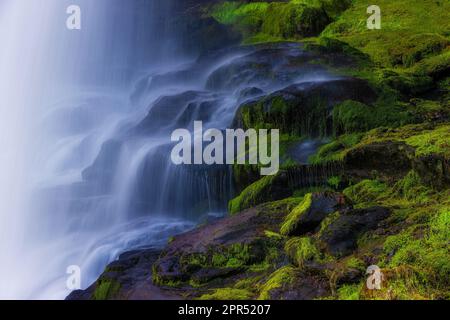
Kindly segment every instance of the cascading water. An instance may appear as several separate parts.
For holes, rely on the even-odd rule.
[[[32,1],[5,0],[1,2],[0,37],[4,49],[0,52],[2,115],[0,119],[0,140],[3,153],[0,158],[0,190],[2,196],[0,218],[0,298],[63,298],[71,291],[66,285],[67,267],[74,265],[81,267],[82,288],[89,286],[103,270],[106,265],[124,251],[143,246],[163,246],[169,236],[191,228],[206,215],[223,213],[233,193],[229,166],[176,166],[170,161],[171,132],[178,128],[192,128],[193,121],[202,120],[204,128],[228,128],[232,123],[236,110],[241,102],[297,82],[324,79],[324,71],[314,63],[301,72],[292,68],[284,56],[297,57],[303,53],[296,47],[282,46],[279,52],[262,49],[262,56],[250,47],[231,50],[189,62],[179,53],[183,50],[176,46],[180,35],[169,19],[179,1],[157,0],[148,1],[134,0],[58,0]],[[66,30],[66,7],[76,3],[82,8],[82,30]]]
[[[158,152],[159,138],[123,140],[124,127],[141,118],[145,110],[129,102],[130,85],[139,72],[170,63],[171,52],[176,52],[174,35],[167,20],[171,13],[174,2],[165,0],[146,1],[96,0],[63,1],[59,0],[25,1],[6,0],[1,2],[0,37],[3,48],[0,59],[2,73],[0,77],[2,102],[0,175],[1,179],[0,250],[2,257],[0,265],[0,298],[64,298],[70,291],[65,284],[67,266],[74,265],[82,267],[82,287],[89,285],[108,263],[124,250],[142,245],[162,245],[170,235],[191,227],[193,223],[175,216],[154,214],[149,217],[128,211],[143,163],[150,154]],[[83,29],[74,31],[66,29],[66,9],[73,4],[81,6]],[[153,92],[146,95],[146,102],[156,99],[161,93]],[[97,163],[101,165],[100,172],[94,168]]]

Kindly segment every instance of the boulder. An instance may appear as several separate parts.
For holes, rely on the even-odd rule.
[[[337,211],[346,207],[346,201],[343,195],[339,193],[327,192],[318,192],[320,193],[307,194],[301,204],[294,208],[286,218],[281,228],[281,234],[288,236],[299,236],[315,231],[322,221],[329,215]]]
[[[147,115],[132,131],[139,134],[158,131],[159,130],[178,128],[185,128],[193,124],[194,121],[208,121],[213,112],[220,102],[220,97],[212,93],[197,91],[186,91],[178,94],[163,96],[153,103]]]
[[[332,130],[332,122],[331,111],[334,106],[346,100],[352,100],[370,103],[375,100],[376,95],[365,80],[354,78],[342,78],[340,79],[326,78],[318,81],[302,82],[285,88],[256,101],[247,102],[240,106],[236,114],[233,125],[234,127],[243,128],[276,128],[281,130],[281,132],[302,136],[323,136],[331,134]]]
[[[319,240],[323,242],[327,251],[334,256],[339,257],[345,256],[351,253],[357,248],[357,240],[359,236],[368,231],[376,229],[379,225],[379,223],[389,217],[390,213],[390,209],[377,206],[365,209],[358,209],[344,210],[340,212],[322,226],[322,230],[320,231]]]
[[[272,176],[266,176],[251,184],[247,187],[235,198],[229,202],[229,213],[234,214],[254,206],[264,203],[283,199],[292,195],[293,189],[289,187],[288,177],[285,171],[281,171],[277,174]]]
[[[410,171],[412,166],[411,161],[415,155],[415,149],[402,142],[394,141],[381,141],[362,145],[352,149],[347,153],[344,159],[344,167],[353,175],[362,178],[372,178],[372,172],[375,171],[379,174],[394,177],[403,177],[406,173]]]
[[[151,266],[158,258],[160,251],[156,249],[145,249],[141,250],[137,250],[125,253],[120,256],[118,260],[109,264],[98,280],[85,290],[76,290],[69,295],[65,300],[115,300],[119,299],[132,300],[167,300],[182,299],[180,295],[173,291],[156,287],[152,282]]]
[[[261,263],[266,259],[269,252],[274,249],[281,254],[283,245],[282,241],[267,236],[267,232],[278,232],[279,225],[290,208],[298,203],[298,199],[293,199],[262,205],[243,212],[238,215],[233,215],[178,236],[167,246],[154,266],[154,282],[163,285],[193,281],[197,283],[206,283],[219,278],[226,278],[246,270],[250,266]]]
[[[305,267],[300,269],[290,266],[286,266],[274,272],[269,278],[267,282],[263,285],[259,299],[266,300],[311,300],[329,296],[331,295],[330,283],[322,270],[314,267]]]

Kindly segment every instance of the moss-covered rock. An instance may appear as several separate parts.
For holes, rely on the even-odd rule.
[[[300,269],[290,266],[285,266],[274,272],[262,286],[259,297],[260,300],[312,300],[328,296],[331,292],[328,280],[321,270],[311,269]]]
[[[288,240],[285,245],[285,250],[292,263],[299,267],[303,267],[306,262],[314,261],[315,262],[324,262],[324,255],[316,246],[312,238],[308,237],[295,237]]]
[[[433,217],[428,228],[425,233],[419,234],[412,232],[414,229],[407,230],[397,235],[387,238],[384,247],[385,252],[389,254],[390,259],[388,265],[390,267],[410,266],[425,279],[427,283],[420,286],[422,290],[430,292],[433,288],[439,291],[441,295],[448,297],[450,285],[450,262],[450,251],[448,248],[448,240],[450,236],[450,211],[448,207],[444,207]],[[431,288],[426,288],[428,284]]]
[[[234,214],[254,206],[267,202],[279,200],[290,196],[294,192],[289,187],[286,172],[281,171],[277,175],[271,176],[266,176],[255,182],[243,190],[240,195],[229,202],[229,213]]]
[[[288,236],[300,236],[306,233],[314,231],[326,217],[336,211],[336,210],[344,208],[346,204],[345,198],[341,194],[328,192],[320,192],[316,193],[312,193],[305,195],[303,202],[293,209],[285,219],[281,227],[281,234]]]
[[[390,177],[399,177],[404,175],[411,170],[412,166],[411,160],[413,160],[415,149],[403,142],[387,141],[382,142],[376,142],[365,144],[361,144],[351,149],[345,154],[344,163],[346,170],[351,171],[353,175],[363,178],[377,178],[378,175],[385,178]]]
[[[348,1],[335,5],[336,1],[302,1],[295,0],[288,2],[266,2],[260,1],[256,2],[244,3],[236,1],[226,1],[212,7],[210,14],[218,21],[224,24],[232,24],[244,37],[244,41],[247,43],[257,42],[262,40],[289,39],[296,39],[305,37],[318,35],[331,21],[330,16],[334,16],[348,5]]]
[[[280,224],[289,210],[299,203],[300,199],[287,199],[281,201],[265,204],[226,218],[203,226],[190,232],[178,236],[169,244],[153,267],[153,278],[156,283],[163,285],[180,285],[188,283],[195,285],[205,284],[215,280],[225,279],[244,272],[254,270],[265,270],[283,259],[282,255],[283,241],[282,237],[274,237],[269,235],[277,232]]]
[[[99,279],[97,283],[97,286],[93,294],[93,300],[107,300],[113,298],[119,292],[120,288],[120,283],[110,279]]]
[[[260,100],[242,105],[239,109],[235,118],[234,126],[244,128],[261,128],[266,129],[275,128],[280,129],[282,133],[298,136],[323,136],[330,135],[332,131],[330,112],[334,106],[346,100],[355,100],[365,102],[373,102],[375,99],[375,94],[365,81],[353,78],[345,78],[337,80],[329,80],[317,82],[309,82],[291,86],[270,95]]]
[[[374,229],[378,227],[380,222],[386,219],[391,213],[388,208],[380,207],[371,207],[373,208],[346,210],[342,211],[338,214],[330,221],[325,221],[321,228],[319,238],[325,245],[327,251],[335,257],[341,257],[350,254],[357,246],[357,240],[360,235],[366,232]]]
[[[211,291],[213,292],[206,294],[202,295],[199,299],[200,300],[249,300],[254,295],[249,291],[244,289],[226,288],[221,288],[217,289]]]
[[[375,201],[386,192],[389,190],[387,185],[385,183],[375,180],[366,180],[361,181],[355,185],[351,186],[347,188],[343,191],[344,195],[351,201],[355,203],[374,202]]]
[[[333,110],[333,122],[334,134],[338,135],[359,132],[365,132],[371,129],[382,126],[387,127],[396,127],[407,124],[413,121],[412,116],[401,105],[381,103],[377,103],[372,106],[370,106],[354,101],[346,101],[336,106]]]

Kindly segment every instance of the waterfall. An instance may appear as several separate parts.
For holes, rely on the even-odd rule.
[[[303,56],[298,46],[282,45],[270,55],[263,47],[259,52],[253,47],[237,48],[192,59],[178,45],[184,34],[171,19],[181,0],[3,0],[0,5],[0,39],[3,45],[0,54],[0,94],[2,115],[0,119],[0,195],[0,298],[62,299],[72,290],[67,286],[68,266],[78,266],[81,271],[81,287],[86,288],[98,277],[107,265],[125,251],[141,247],[162,247],[170,236],[188,230],[212,215],[223,215],[232,194],[232,169],[227,165],[201,166],[176,166],[170,161],[171,131],[180,128],[193,129],[193,121],[203,121],[204,130],[211,128],[225,129],[230,127],[240,103],[274,91],[300,80],[321,79],[325,71],[315,63],[305,68],[293,69],[289,60]],[[81,7],[81,30],[66,29],[67,7],[75,4]]]
[[[147,245],[163,245],[169,236],[192,227],[194,221],[166,212],[130,212],[144,162],[164,144],[156,137],[126,139],[124,129],[147,114],[148,102],[160,97],[161,92],[148,93],[143,105],[131,104],[130,97],[135,80],[144,72],[170,64],[176,57],[176,36],[169,20],[175,1],[159,0],[146,1],[136,0],[40,0],[26,1],[4,0],[0,5],[0,37],[2,44],[0,55],[0,90],[1,95],[0,144],[2,151],[0,158],[0,189],[1,193],[0,232],[0,298],[49,298],[62,299],[71,291],[66,285],[67,268],[72,265],[80,266],[82,287],[87,287],[100,274],[107,263],[129,248]],[[70,5],[78,5],[81,9],[81,30],[66,29],[67,9]]]

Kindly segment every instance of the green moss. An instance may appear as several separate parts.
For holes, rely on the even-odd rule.
[[[371,113],[373,108],[359,102],[353,101],[346,101],[336,106],[333,110],[333,122],[334,130],[335,134],[339,135],[343,133],[363,132],[373,128],[373,124],[371,124]]]
[[[254,295],[249,291],[244,289],[226,288],[215,289],[212,293],[202,295],[199,299],[200,300],[249,300]]]
[[[327,136],[331,131],[328,119],[329,115],[328,104],[326,100],[318,94],[312,96],[301,100],[294,96],[286,96],[282,94],[274,93],[255,102],[251,102],[240,107],[237,116],[244,128],[265,129],[278,129],[286,135],[294,137],[308,137]]]
[[[405,231],[397,235],[393,236],[387,238],[384,245],[384,250],[391,258],[388,264],[389,268],[403,267],[412,268],[417,276],[421,278],[420,283],[415,283],[416,289],[424,295],[428,295],[432,291],[436,294],[436,290],[443,295],[448,295],[450,286],[450,251],[448,245],[448,240],[450,236],[450,207],[444,207],[439,212],[431,221],[427,231],[424,235],[413,233],[413,229]]]
[[[223,24],[232,24],[244,37],[244,43],[251,43],[258,42],[257,39],[264,41],[280,39],[292,39],[315,35],[319,34],[326,26],[331,21],[324,6],[321,2],[326,2],[329,14],[336,13],[342,6],[333,7],[331,1],[302,1],[280,2],[255,2],[247,3],[226,1],[213,6],[210,15]]]
[[[266,283],[262,286],[260,294],[258,300],[271,300],[271,291],[282,287],[288,284],[291,284],[295,279],[297,275],[298,271],[294,268],[290,266],[286,266],[281,268],[276,271],[271,275]]]
[[[352,256],[345,261],[345,266],[348,268],[356,269],[361,271],[365,271],[366,269],[366,264],[360,259],[356,257]]]
[[[389,127],[396,127],[407,124],[413,121],[412,117],[408,112],[403,105],[397,103],[391,99],[379,99],[379,101],[372,106],[368,106],[358,102],[349,100],[337,105],[333,110],[333,123],[335,136],[347,133],[364,132],[374,128],[382,126]]]
[[[278,233],[267,230],[264,231],[266,232],[264,232],[267,237],[277,239],[281,239],[284,237]]]
[[[443,155],[448,158],[450,158],[450,125],[442,125],[431,131],[423,132],[412,136],[406,139],[406,143],[416,148],[416,156],[424,156],[432,154],[439,154]]]
[[[120,283],[117,282],[113,280],[107,279],[100,279],[93,294],[93,300],[107,300],[113,298],[117,294],[121,287]]]
[[[376,200],[385,193],[388,189],[386,184],[376,180],[363,180],[357,184],[349,187],[343,191],[344,195],[354,203],[363,203],[372,202]]]
[[[363,136],[364,135],[355,133],[353,134],[349,134],[343,135],[337,138],[329,143],[324,145],[320,147],[316,154],[309,158],[309,162],[312,164],[324,164],[330,162],[339,162],[344,158],[345,154],[345,150],[351,148],[359,143]]]
[[[338,190],[341,183],[341,177],[337,176],[331,176],[327,181],[328,185],[334,189],[334,190]]]
[[[240,195],[229,202],[229,213],[234,214],[251,207],[257,204],[269,201],[270,199],[265,200],[267,192],[276,176],[266,176],[244,189]]]
[[[427,57],[441,53],[450,43],[450,41],[441,35],[429,33],[423,34],[415,34],[406,38],[400,38],[396,47],[389,48],[389,57],[392,65],[396,65],[400,64],[410,68],[411,66]]]
[[[412,201],[416,203],[425,203],[429,200],[429,196],[430,190],[422,184],[420,176],[414,171],[410,171],[402,180],[398,181],[394,187],[394,189],[399,195],[403,197],[409,201]]]
[[[302,215],[310,209],[312,202],[312,194],[307,194],[304,198],[303,202],[293,209],[289,215],[286,218],[282,225],[280,230],[282,235],[290,235],[296,227],[299,219]]]
[[[360,298],[360,294],[362,286],[361,284],[353,284],[349,285],[348,284],[341,286],[337,291],[337,299],[342,300],[359,300]]]
[[[318,234],[319,236],[319,237],[327,230],[328,226],[335,221],[340,217],[340,213],[337,211],[332,214],[329,215],[321,222]]]
[[[414,68],[413,71],[419,74],[423,74],[428,75],[435,79],[439,79],[443,76],[448,75],[450,68],[450,50],[449,50],[437,56],[431,57],[418,63]]]
[[[322,253],[318,249],[310,237],[296,237],[291,239],[286,242],[285,249],[286,253],[295,264],[300,267],[304,266],[304,262],[311,261],[322,262],[324,257]]]
[[[340,16],[336,22],[328,26],[322,35],[335,38],[348,43],[352,46],[358,48],[369,55],[376,62],[386,66],[401,64],[407,66],[430,56],[437,54],[445,48],[448,38],[450,27],[449,21],[450,3],[446,1],[425,0],[412,3],[408,0],[391,1],[387,0],[381,0],[376,3],[382,10],[382,30],[368,30],[366,26],[367,15],[366,10],[371,3],[364,0],[354,0],[352,6]]]
[[[430,122],[430,123],[438,121],[447,120],[450,118],[450,102],[428,100],[416,98],[410,100],[410,107],[411,111],[417,119],[421,122]],[[443,87],[440,91],[445,91]],[[450,90],[450,83],[448,87]]]
[[[408,125],[394,129],[380,128],[372,130],[365,134],[359,145],[369,144],[377,142],[392,141],[397,141],[404,142],[416,149],[416,156],[427,156],[432,154],[441,155],[446,158],[450,158],[450,149],[449,145],[450,137],[450,124],[418,124],[416,125]]]

